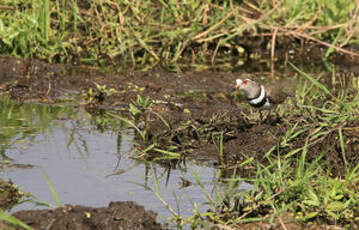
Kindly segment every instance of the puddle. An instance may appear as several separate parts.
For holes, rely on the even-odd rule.
[[[154,181],[151,175],[151,168],[147,165],[131,158],[133,134],[132,130],[121,129],[120,124],[112,124],[110,128],[105,131],[99,130],[93,118],[81,108],[77,106],[66,105],[25,104],[20,106],[5,98],[0,99],[1,114],[0,127],[0,148],[3,160],[9,163],[3,165],[0,176],[5,179],[10,179],[24,190],[30,192],[44,202],[55,203],[44,174],[46,172],[62,204],[77,204],[95,207],[107,206],[110,201],[134,201],[150,210],[157,212],[159,216],[158,221],[165,222],[170,213],[152,191],[146,189],[138,184],[146,184],[151,187],[155,187]],[[218,175],[217,169],[211,167],[199,166],[191,162],[186,162],[186,166],[182,169],[167,169],[154,165],[159,182],[162,197],[166,202],[183,216],[187,217],[192,213],[193,207],[189,199],[199,204],[200,211],[206,211],[204,194],[198,186],[194,185],[181,189],[183,179],[196,183],[193,173],[194,171],[204,184],[208,192],[214,194],[214,188]],[[13,208],[11,212],[30,209],[45,208],[29,203],[24,203]],[[239,189],[251,189],[250,184],[243,184]],[[14,165],[28,167],[10,167]]]

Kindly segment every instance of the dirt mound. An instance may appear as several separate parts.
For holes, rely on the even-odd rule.
[[[129,229],[148,230],[153,229],[162,229],[161,225],[156,222],[156,214],[151,211],[147,211],[142,207],[131,201],[124,202],[111,202],[108,207],[94,208],[81,206],[77,205],[77,206],[66,205],[62,207],[51,210],[40,210],[20,211],[12,215],[37,230],[43,230],[47,229],[58,230],[85,230],[104,229],[108,230]]]

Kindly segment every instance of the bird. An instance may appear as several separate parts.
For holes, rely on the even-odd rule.
[[[249,104],[253,107],[261,109],[273,109],[278,105],[283,103],[288,96],[293,96],[289,93],[284,91],[286,87],[280,84],[273,84],[269,86],[265,86],[257,82],[247,78],[243,80],[238,78],[236,81],[236,89],[241,92],[243,92],[246,99]]]

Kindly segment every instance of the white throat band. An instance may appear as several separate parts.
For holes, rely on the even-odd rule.
[[[255,105],[260,103],[264,100],[266,95],[265,94],[265,90],[263,85],[261,85],[260,91],[260,95],[256,98],[249,100],[249,103]]]

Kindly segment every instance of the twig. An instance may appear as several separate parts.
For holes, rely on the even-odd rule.
[[[305,30],[309,27],[312,26],[313,23],[317,20],[317,16],[316,15],[312,18],[314,19],[312,19],[303,25],[298,27],[297,31],[298,30],[301,31]]]
[[[281,217],[280,216],[279,214],[278,217],[278,218],[281,225],[284,230],[288,230],[283,221]]]
[[[331,30],[340,28],[346,25],[347,24],[340,24],[332,26],[319,27],[307,28],[310,29],[316,29],[315,31],[308,33],[308,34],[312,36],[313,35],[325,32]]]
[[[186,48],[189,41],[189,39],[188,39],[186,40],[185,40],[181,47],[181,48],[176,54],[173,60],[173,62],[176,62],[181,55],[185,48]]]
[[[12,6],[0,5],[0,10],[13,10],[15,7]]]
[[[275,59],[274,61],[275,55],[275,51],[276,37],[278,30],[277,26],[276,28],[275,26],[272,37],[271,52],[271,75],[270,75],[273,81],[274,79],[275,63]]]
[[[198,34],[192,38],[193,41],[197,40],[202,37],[207,35],[211,32],[217,28],[221,25],[233,15],[233,14],[239,9],[235,8],[230,12],[222,19],[217,23],[215,24],[205,31],[199,34]]]
[[[211,64],[214,65],[215,58],[217,54],[219,48],[221,44],[221,40],[218,41],[220,42],[218,42],[216,47],[213,53],[211,60]]]
[[[306,34],[294,31],[285,31],[286,33],[291,35],[295,37],[301,37],[306,39],[311,40],[323,45],[334,49],[337,51],[348,54],[352,56],[356,56],[359,57],[359,54],[342,48],[329,43],[318,39]],[[286,30],[282,28],[280,28],[278,29],[284,30]]]
[[[265,20],[268,17],[277,9],[277,6],[275,7],[264,14],[258,19],[254,19],[248,18],[240,14],[236,14],[235,17],[238,17],[245,22],[245,26],[243,27],[247,28],[250,26]],[[216,24],[206,31],[202,33],[197,35],[193,38],[191,39],[193,40],[200,39],[196,41],[199,43],[205,42],[214,38],[218,38],[224,36],[228,36],[228,33],[226,32],[219,34],[218,34],[211,38],[207,38],[199,39],[201,37],[207,34],[206,32],[208,31],[208,33],[215,29],[215,28],[210,31],[209,31],[212,27],[216,26],[216,28],[224,22],[222,18],[222,20]],[[223,18],[227,20],[233,13],[236,9],[233,9],[225,18]],[[230,33],[235,33],[238,31],[238,27],[237,27],[230,30]],[[250,36],[257,36],[257,33],[254,33],[254,35],[247,35]],[[273,33],[269,33],[269,36],[273,35],[271,34]],[[238,9],[241,10],[241,8]],[[218,25],[218,26],[215,25],[219,24]]]
[[[357,16],[359,8],[359,0],[357,0],[356,3],[356,7],[355,9],[352,17],[347,24],[348,24],[349,31],[348,33],[348,37],[347,41],[349,41],[352,37],[354,34],[354,24],[357,23]]]

